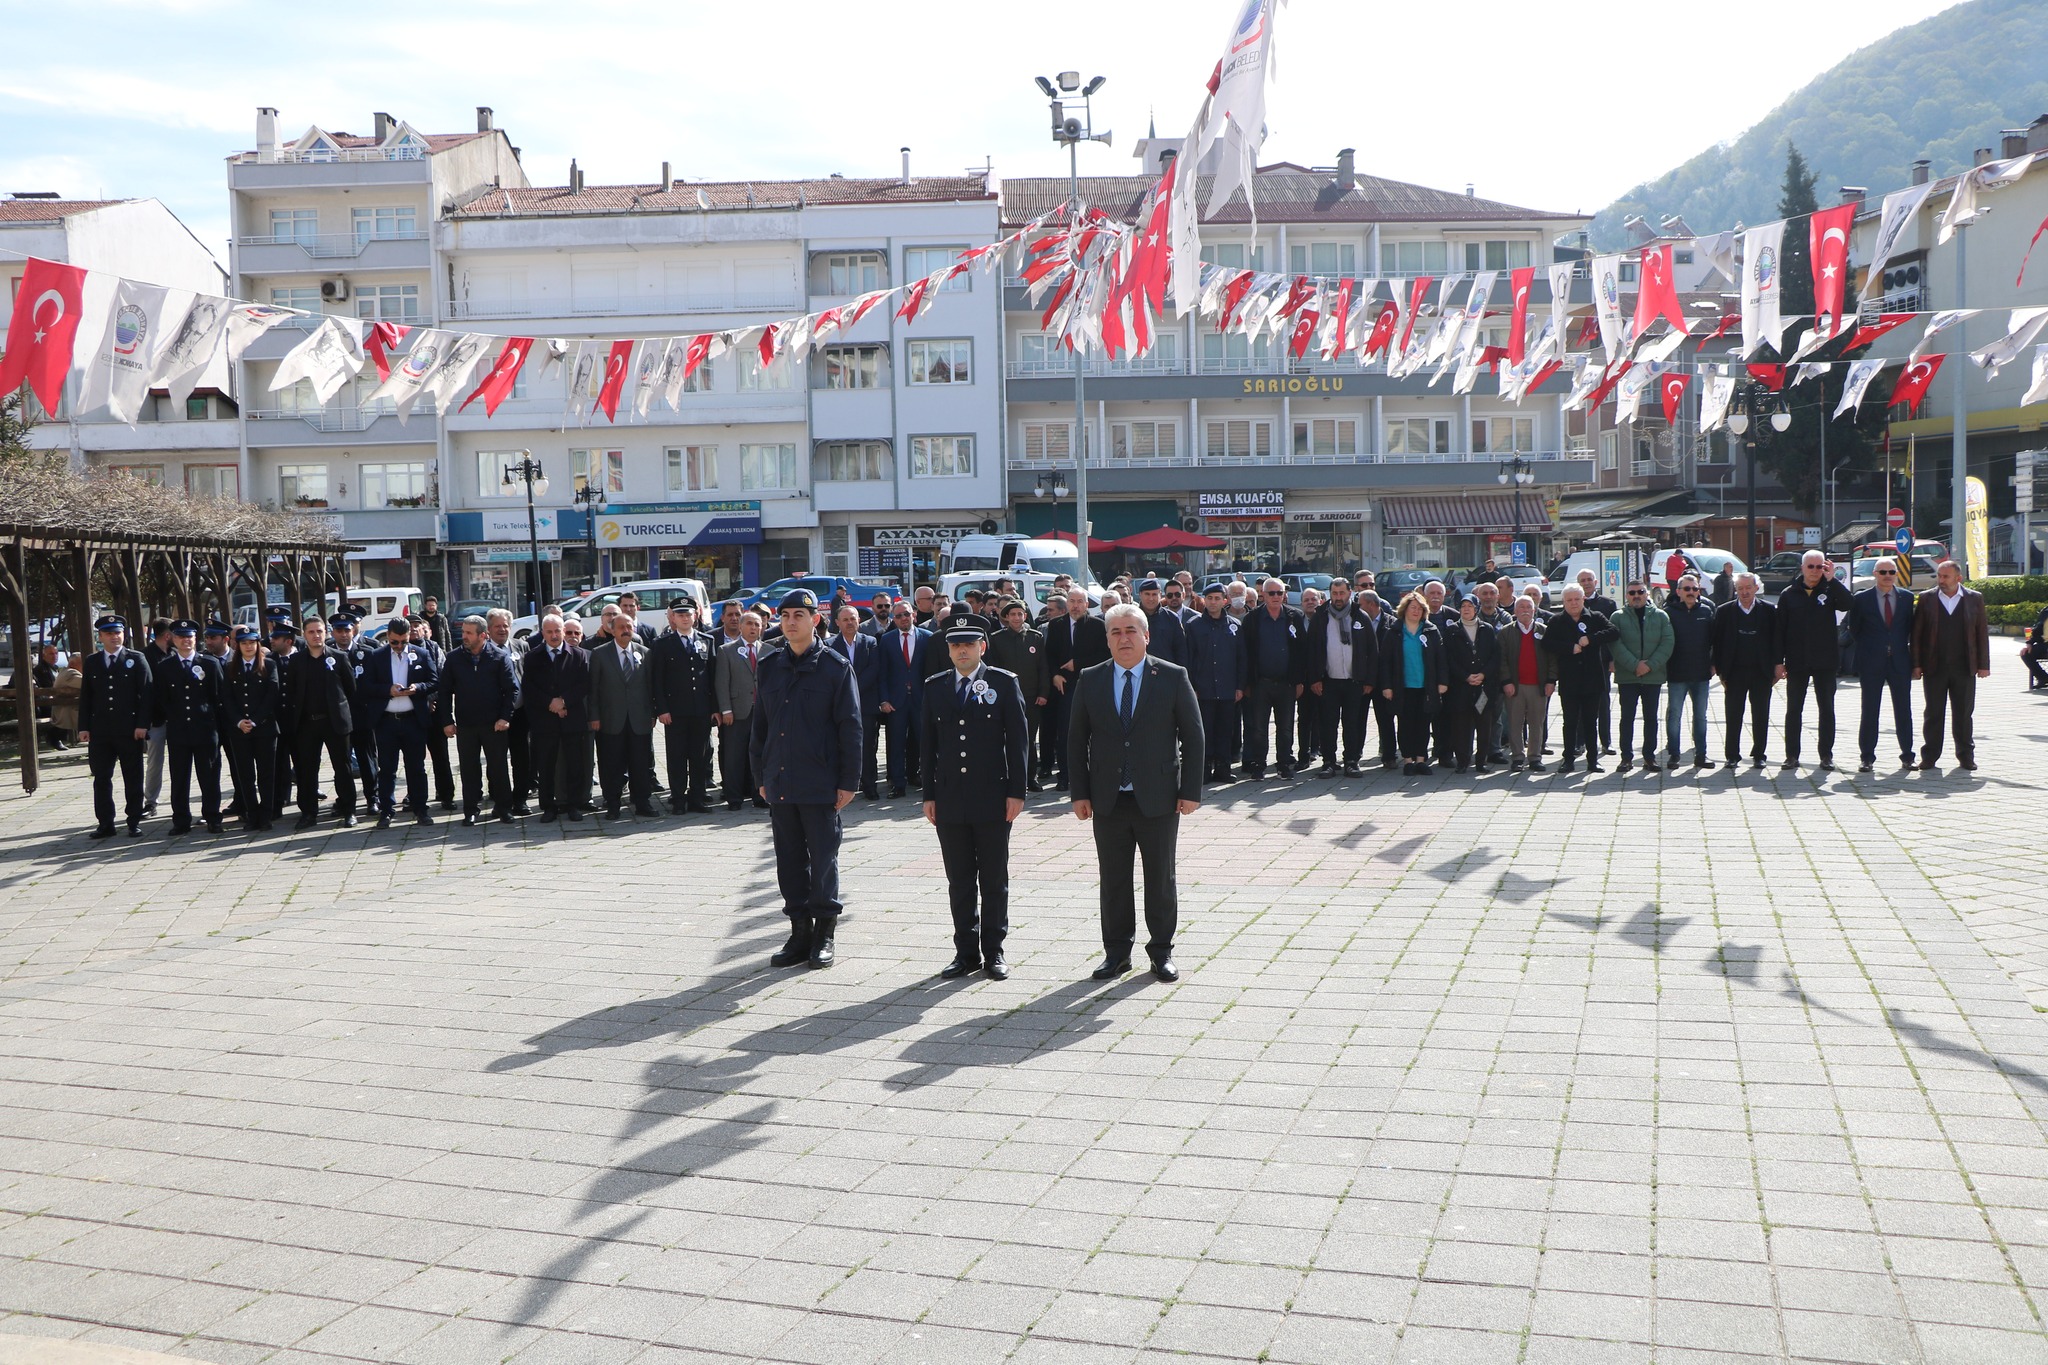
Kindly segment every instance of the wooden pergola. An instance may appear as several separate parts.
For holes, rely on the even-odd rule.
[[[141,534],[94,525],[74,512],[71,517],[28,523],[0,521],[0,597],[6,598],[14,657],[12,688],[19,725],[22,788],[32,794],[39,785],[32,623],[61,617],[73,652],[94,648],[93,623],[103,603],[126,617],[138,648],[143,624],[154,615],[232,621],[233,593],[246,590],[262,607],[274,580],[286,584],[285,605],[298,625],[301,601],[346,590],[345,555],[354,546],[333,540],[271,540],[246,534],[221,537],[179,533]]]

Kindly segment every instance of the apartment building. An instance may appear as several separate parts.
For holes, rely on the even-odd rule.
[[[1533,562],[1547,546],[1549,501],[1561,488],[1591,481],[1590,460],[1572,453],[1561,409],[1567,386],[1554,378],[1520,406],[1498,397],[1490,375],[1465,396],[1419,375],[1398,381],[1355,358],[1290,360],[1280,343],[1222,336],[1195,315],[1167,326],[1153,353],[1139,360],[1083,361],[1083,438],[1090,453],[1090,517],[1095,537],[1112,539],[1165,525],[1201,530],[1229,542],[1206,567],[1337,572],[1355,566],[1460,566],[1506,550],[1519,533]],[[1348,149],[1330,169],[1278,163],[1256,173],[1256,223],[1239,197],[1203,223],[1204,259],[1216,264],[1340,280],[1377,279],[1404,292],[1412,278],[1536,266],[1539,299],[1556,240],[1585,228],[1586,216],[1532,209],[1360,174]],[[1074,359],[1039,328],[1040,313],[1012,281],[1004,311],[1010,513],[1019,530],[1072,529],[1073,507],[1040,491],[1074,465]],[[1003,222],[1019,226],[1068,197],[1065,178],[1004,180]],[[1155,176],[1083,178],[1082,199],[1131,222]],[[1488,325],[1488,344],[1504,343],[1508,317],[1505,308]],[[1519,457],[1535,484],[1501,483]]]
[[[69,200],[56,193],[22,192],[0,200],[0,336],[9,324],[29,255],[105,273],[88,277],[78,354],[89,354],[102,333],[114,277],[129,277],[215,295],[224,292],[225,278],[211,253],[171,211],[157,200]],[[224,362],[180,405],[159,394],[145,401],[135,426],[111,419],[105,410],[76,411],[81,370],[67,380],[61,420],[49,421],[31,394],[26,396],[33,445],[68,451],[73,469],[118,469],[155,483],[184,487],[201,496],[240,496],[236,410]]]

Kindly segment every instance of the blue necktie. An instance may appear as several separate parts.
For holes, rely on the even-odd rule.
[[[1133,723],[1134,707],[1133,673],[1127,670],[1123,674],[1123,686],[1119,708],[1119,719],[1124,730],[1128,731]]]
[[[958,683],[957,691],[958,705],[964,711],[968,703],[969,689],[969,680],[963,676]]]

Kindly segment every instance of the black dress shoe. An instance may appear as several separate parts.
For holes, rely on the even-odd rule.
[[[345,828],[352,828],[360,825],[360,818],[351,810],[340,815],[338,823]]]
[[[442,811],[453,812],[457,807],[455,800],[451,798],[442,798],[438,803]]]
[[[375,824],[375,829],[382,831],[392,828],[392,819],[390,813],[386,812],[380,814]]]
[[[656,819],[660,818],[660,812],[651,804],[641,804],[635,806],[635,815],[642,818]]]
[[[167,832],[173,836],[181,836],[189,833],[192,827],[190,823],[174,821],[169,827]]]
[[[906,793],[906,788],[904,784],[898,783],[891,785],[890,792],[890,798],[902,798]]]
[[[1963,759],[1958,761],[1958,767],[1965,771],[1977,771],[1977,766],[1973,759]]]
[[[1543,762],[1540,758],[1529,761],[1527,765],[1529,771],[1536,773],[1545,773],[1546,769]]]
[[[1317,775],[1323,779],[1334,779],[1339,776],[1340,770],[1337,765],[1330,763],[1325,763],[1318,770]]]
[[[1180,975],[1176,966],[1171,957],[1157,961],[1153,964],[1151,970],[1155,978],[1162,982],[1173,982],[1178,980]]]
[[[1007,980],[1010,974],[1009,966],[1001,955],[997,954],[988,958],[984,964],[983,969],[985,973],[990,979],[999,980]]]
[[[689,800],[686,805],[686,809],[692,813],[704,814],[712,812],[712,807],[707,800],[700,797]]]
[[[808,917],[791,919],[791,934],[783,947],[771,956],[770,965],[774,968],[785,968],[806,962],[810,958],[812,939],[812,922]]]
[[[293,826],[295,830],[302,831],[313,828],[317,823],[317,815],[310,813],[302,813]]]
[[[138,838],[142,836],[142,831],[139,823],[135,822],[131,822],[126,829],[130,838]]]
[[[1348,761],[1343,764],[1342,770],[1343,776],[1355,778],[1363,775],[1358,761]]]
[[[830,968],[836,960],[836,917],[820,917],[813,920],[809,964],[814,969]]]
[[[949,980],[958,978],[980,969],[982,964],[978,961],[958,956],[941,969],[939,977]]]
[[[543,808],[540,812],[538,818],[540,823],[554,823],[560,818],[560,814],[557,810],[550,808]]]
[[[1859,773],[1870,773],[1874,772],[1874,761],[1866,760],[1859,763],[1858,770]]]
[[[1129,957],[1120,960],[1106,961],[1091,973],[1092,980],[1105,981],[1114,979],[1128,973],[1132,969]]]
[[[1646,758],[1642,765],[1645,772],[1653,773],[1661,771],[1658,763],[1652,758]]]
[[[564,822],[575,822],[579,823],[585,818],[583,812],[572,808],[563,812],[561,817]]]
[[[461,827],[466,828],[474,828],[480,823],[479,818],[475,813],[465,812],[459,822]]]
[[[865,800],[872,801],[880,800],[879,791],[875,788],[861,788],[861,795]]]
[[[111,825],[101,825],[96,827],[89,833],[88,837],[95,840],[105,839],[115,834],[115,827]]]
[[[1601,764],[1589,758],[1586,769],[1589,774],[1595,774],[1604,773],[1605,771]]]
[[[1703,758],[1699,758],[1694,761],[1693,767],[1698,770],[1711,770],[1716,768],[1717,764],[1712,760]]]
[[[757,797],[753,799],[752,804],[755,808],[765,810],[769,808],[769,803],[764,799]]]
[[[434,822],[433,817],[425,808],[414,812],[414,819],[416,824],[422,826],[431,826]]]
[[[1616,766],[1616,772],[1627,772],[1633,767],[1633,758],[1630,756],[1624,756],[1618,762]]]
[[[1292,780],[1296,774],[1296,767],[1291,763],[1282,763],[1278,765],[1279,780]]]
[[[510,810],[502,810],[495,813],[495,817],[496,821],[502,823],[510,823],[514,821],[515,817],[514,813]]]

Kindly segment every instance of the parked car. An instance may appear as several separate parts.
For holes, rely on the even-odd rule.
[[[345,591],[349,610],[358,618],[358,630],[368,630],[383,625],[396,616],[416,617],[422,607],[424,595],[418,587],[350,587]],[[340,609],[338,594],[330,593],[323,600],[322,614],[332,615]]]
[[[1434,581],[1443,581],[1443,571],[1417,568],[1402,568],[1378,572],[1375,576],[1375,590],[1389,607],[1396,606],[1408,593],[1421,591],[1425,584]]]
[[[985,592],[992,590],[1000,578],[1007,578],[1018,585],[1021,593],[1034,605],[1034,612],[1046,602],[1056,577],[1050,574],[1012,570],[1003,573],[979,572],[946,574],[940,579],[939,590],[958,602],[968,588],[977,588]],[[1091,607],[1099,607],[1102,590],[1098,585],[1085,588]],[[865,600],[856,596],[856,602],[865,608]]]
[[[1455,603],[1476,589],[1481,581],[1492,582],[1504,577],[1514,580],[1514,592],[1519,593],[1532,583],[1541,587],[1546,585],[1547,581],[1542,571],[1533,565],[1496,565],[1491,574],[1482,577],[1477,566],[1471,569],[1453,571],[1446,579],[1448,601]]]
[[[639,598],[642,620],[658,629],[665,628],[667,607],[680,596],[689,595],[697,604],[701,622],[709,620],[709,598],[703,583],[693,577],[635,580],[615,583],[570,599],[561,604],[565,616],[575,616],[585,621],[587,641],[602,617],[604,606],[615,604],[624,593],[632,592]],[[538,617],[528,615],[515,618],[512,624],[512,636],[517,639],[528,638],[538,627]]]
[[[1800,577],[1804,550],[1790,550],[1773,553],[1757,569],[1762,593],[1769,597],[1773,597],[1782,592]]]
[[[744,606],[767,605],[772,611],[787,592],[802,588],[814,592],[821,606],[826,604],[840,588],[844,587],[855,602],[864,606],[878,593],[885,592],[893,597],[902,595],[902,589],[895,583],[864,583],[853,578],[825,575],[801,574],[778,580],[739,599]]]

